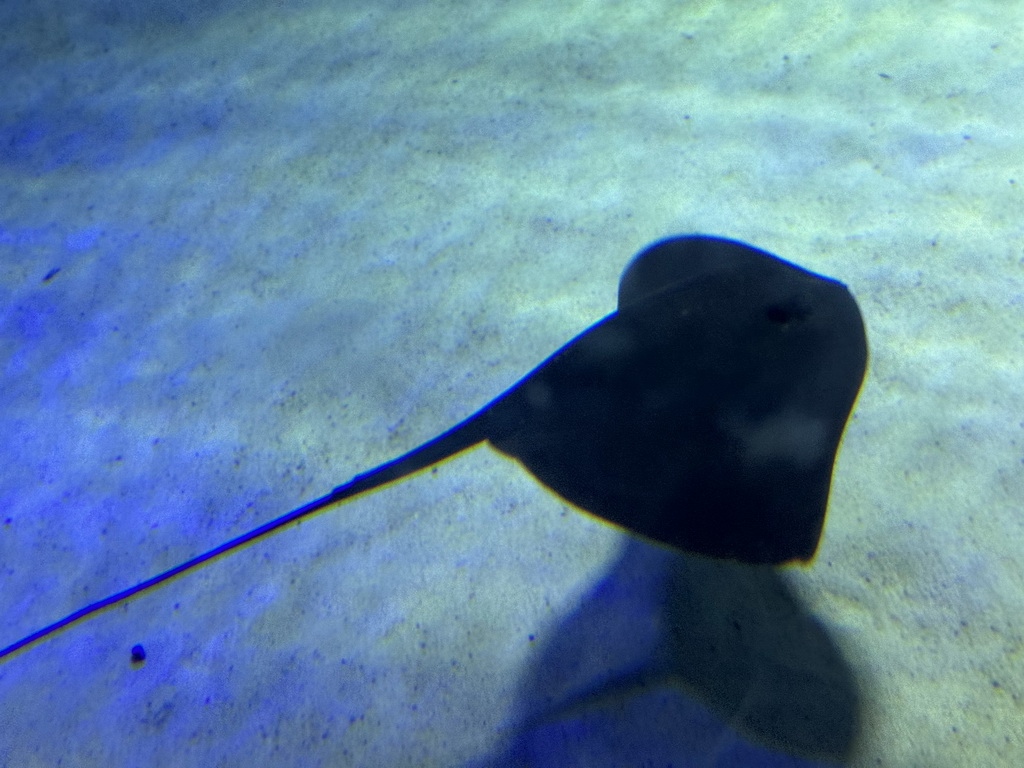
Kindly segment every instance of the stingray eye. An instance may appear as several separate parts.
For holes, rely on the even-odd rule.
[[[774,324],[788,326],[796,322],[806,319],[810,312],[809,308],[795,298],[782,303],[772,305],[767,308],[765,313],[768,320]]]

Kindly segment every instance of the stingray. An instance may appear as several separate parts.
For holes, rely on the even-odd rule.
[[[1,650],[1,659],[87,616],[118,603],[326,507],[399,480],[484,442],[517,461],[544,485],[573,506],[644,539],[688,553],[755,564],[778,564],[812,560],[823,530],[835,456],[865,373],[868,343],[856,301],[844,285],[735,240],[686,235],[657,242],[639,253],[626,268],[619,283],[618,309],[574,338],[489,404],[430,441],[333,489],[327,494],[147,580],[87,606]]]

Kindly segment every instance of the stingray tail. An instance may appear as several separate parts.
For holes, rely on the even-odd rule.
[[[338,502],[402,479],[460,453],[487,439],[484,417],[486,410],[473,415],[431,440],[395,459],[354,477],[346,483],[337,487],[326,498],[325,505]]]
[[[148,579],[84,607],[7,646],[0,649],[0,661],[92,615],[128,600],[161,584],[195,569],[209,560],[236,550],[285,526],[341,501],[401,479],[459,453],[483,441],[485,437],[485,411],[475,414],[432,440],[393,460],[357,476],[327,494]]]

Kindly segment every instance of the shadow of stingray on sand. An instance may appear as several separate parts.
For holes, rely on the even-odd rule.
[[[845,762],[853,750],[860,720],[860,699],[854,675],[823,626],[805,611],[778,572],[769,567],[718,561],[676,553],[640,542],[630,542],[611,571],[585,596],[577,610],[549,632],[550,639],[521,684],[514,735],[502,754],[487,759],[480,766],[558,766],[681,765],[688,766],[807,766]]]

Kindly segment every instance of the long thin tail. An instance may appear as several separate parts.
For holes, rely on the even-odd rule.
[[[327,494],[148,579],[84,607],[40,629],[0,650],[0,661],[98,612],[124,602],[171,579],[193,570],[210,560],[238,549],[325,508],[406,477],[463,451],[486,439],[482,416],[482,411],[461,422],[432,440],[393,460],[355,477]]]

